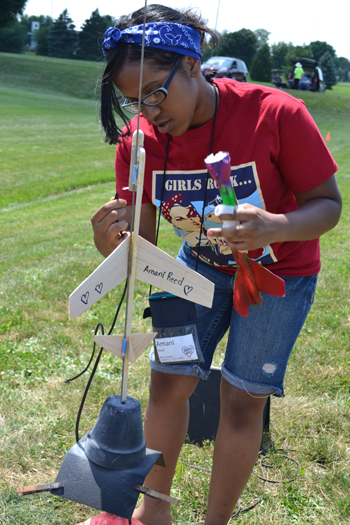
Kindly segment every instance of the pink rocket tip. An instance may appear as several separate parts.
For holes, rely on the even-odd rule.
[[[231,161],[229,153],[221,151],[214,155],[210,154],[204,161],[205,163],[210,175],[214,178],[219,185],[224,184],[230,180],[231,172]]]

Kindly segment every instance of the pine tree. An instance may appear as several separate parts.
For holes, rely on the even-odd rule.
[[[216,56],[222,56],[235,57],[244,61],[249,69],[253,58],[257,50],[257,37],[253,31],[244,28],[235,32],[231,32],[223,31],[223,40],[219,44],[214,54]]]
[[[101,16],[97,8],[91,15],[89,19],[85,20],[81,30],[78,35],[78,45],[76,54],[76,58],[83,60],[97,60],[103,56],[101,47],[104,37],[104,33],[107,29],[109,27],[113,25],[113,19],[109,16]]]
[[[49,37],[49,56],[61,58],[72,58],[76,50],[77,38],[74,24],[68,13],[66,8],[53,23],[51,29]]]
[[[332,89],[332,86],[336,84],[335,67],[333,59],[331,54],[328,50],[326,53],[324,53],[320,59],[319,65],[323,73],[324,80],[326,87],[326,89]]]
[[[271,77],[272,61],[271,56],[270,49],[268,44],[264,44],[254,56],[250,70],[250,76],[252,80],[256,81],[267,82],[271,82]]]

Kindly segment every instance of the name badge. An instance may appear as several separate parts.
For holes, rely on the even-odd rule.
[[[170,337],[167,338],[155,339],[154,343],[161,363],[168,363],[193,361],[198,360],[198,356],[192,333],[187,335]]]

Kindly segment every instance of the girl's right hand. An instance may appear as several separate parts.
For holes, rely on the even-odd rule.
[[[125,239],[128,234],[124,233],[129,225],[126,219],[128,214],[127,211],[126,201],[123,199],[116,199],[113,197],[110,201],[102,206],[95,212],[91,218],[91,222],[94,233],[94,241],[96,246],[100,253],[106,257]]]

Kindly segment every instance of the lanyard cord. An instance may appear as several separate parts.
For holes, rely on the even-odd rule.
[[[163,173],[161,196],[157,224],[155,245],[157,246],[158,241],[160,224],[161,210],[164,199],[165,179],[169,152],[170,138],[169,134],[166,148],[165,161]],[[209,175],[208,169],[207,171],[205,189],[204,193],[203,202],[199,239],[197,255],[196,262],[196,272],[198,269],[199,254],[200,250],[203,228],[204,216],[204,212],[206,204],[207,191]],[[212,154],[215,131],[216,121],[218,106],[218,88],[212,81],[207,79],[213,86],[215,91],[215,108],[210,148],[210,154]],[[150,290],[149,294],[151,294],[152,285],[150,286]]]
[[[168,135],[165,158],[165,159],[162,182],[161,195],[159,210],[157,224],[156,235],[155,244],[157,247],[159,232],[160,225],[161,209],[164,198],[165,180],[167,165],[169,151],[170,139],[170,135]]]
[[[203,200],[203,205],[202,212],[200,229],[200,233],[198,247],[196,263],[196,272],[198,269],[199,255],[201,246],[201,242],[203,229],[204,217],[204,209],[205,211],[207,192],[209,175],[209,171],[207,170],[206,182]],[[215,109],[212,134],[210,149],[210,154],[212,153],[214,137],[215,132],[216,120],[218,105],[218,90],[217,86],[212,83],[214,87],[215,93]]]

